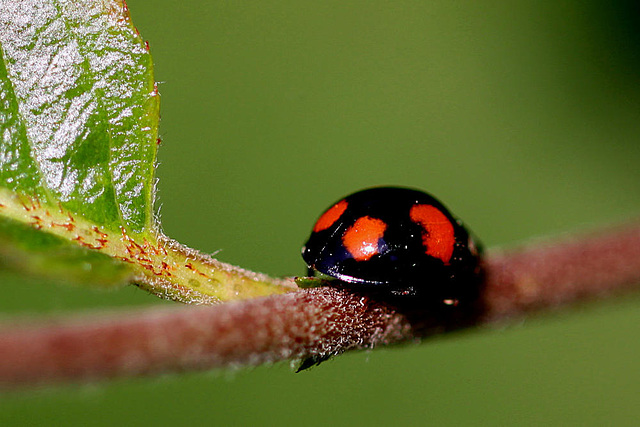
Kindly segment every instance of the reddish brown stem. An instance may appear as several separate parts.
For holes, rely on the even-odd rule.
[[[156,308],[108,316],[93,316],[18,327],[6,327],[0,330],[0,383],[5,385],[99,378],[260,363],[340,353],[347,350],[367,348],[402,342],[450,329],[452,324],[438,324],[438,317],[424,321],[375,299],[334,288],[317,288],[303,291],[211,307]],[[473,317],[452,327],[476,326],[519,317],[531,311],[558,307],[587,298],[592,298],[640,285],[640,224],[592,235],[569,238],[543,244],[530,244],[516,250],[490,252],[486,262],[486,282],[479,310]]]

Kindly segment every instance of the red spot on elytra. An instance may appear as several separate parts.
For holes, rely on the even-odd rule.
[[[441,259],[445,264],[449,263],[452,256],[455,242],[454,229],[453,225],[449,219],[439,210],[435,207],[431,205],[418,204],[413,206],[410,211],[410,219],[423,227],[422,237],[423,243],[425,249],[425,253],[435,258]]]
[[[348,207],[348,203],[344,200],[342,200],[330,208],[319,218],[314,227],[313,231],[316,232],[322,231],[332,226],[340,217]]]
[[[387,227],[386,223],[379,219],[366,216],[360,218],[346,231],[342,237],[342,241],[345,248],[352,256],[357,261],[367,261],[379,252],[379,248],[378,241],[382,238]]]

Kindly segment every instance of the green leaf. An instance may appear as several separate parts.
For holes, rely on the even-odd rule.
[[[124,224],[134,232],[141,232],[150,226],[158,118],[158,96],[154,86],[151,57],[128,17],[122,3],[114,1],[19,1],[3,0],[0,12],[0,40],[4,62],[0,71],[2,108],[1,116],[3,141],[0,162],[2,185],[11,190],[30,193],[51,204],[59,202],[66,209],[113,230]]]
[[[317,277],[294,277],[294,281],[299,288],[305,289],[326,286],[331,283],[330,279],[321,278]]]
[[[292,289],[290,283],[255,274],[218,262],[169,240],[160,233],[153,214],[155,160],[159,114],[159,98],[153,75],[152,60],[146,45],[132,23],[125,4],[117,0],[0,0],[0,47],[3,60],[0,65],[0,260],[3,265],[72,282],[111,284],[131,282],[161,296],[187,302],[207,303],[287,291]]]
[[[43,232],[26,224],[0,217],[0,267],[16,267],[21,271],[27,271],[34,275],[45,277],[63,278],[64,282],[78,284],[91,284],[101,286],[108,286],[116,284],[124,284],[132,279],[132,271],[127,264],[94,250],[71,244],[66,240],[55,235]]]

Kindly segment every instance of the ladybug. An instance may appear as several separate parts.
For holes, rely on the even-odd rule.
[[[338,279],[339,284],[363,291],[372,291],[399,297],[410,297],[426,299],[434,303],[456,306],[460,303],[471,302],[477,297],[481,279],[481,250],[463,224],[452,215],[443,204],[427,193],[413,189],[396,187],[376,187],[354,193],[340,200],[324,212],[316,222],[310,237],[302,250],[302,256],[308,267],[310,276]]]

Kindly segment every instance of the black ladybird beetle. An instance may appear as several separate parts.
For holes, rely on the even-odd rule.
[[[302,255],[309,268],[309,275],[322,274],[339,280],[354,289],[387,292],[396,296],[414,296],[449,305],[468,301],[477,295],[480,279],[480,249],[461,222],[455,219],[441,203],[429,194],[413,189],[393,187],[377,187],[363,190],[350,195],[337,202],[323,213],[314,225],[311,236],[302,250]]]

